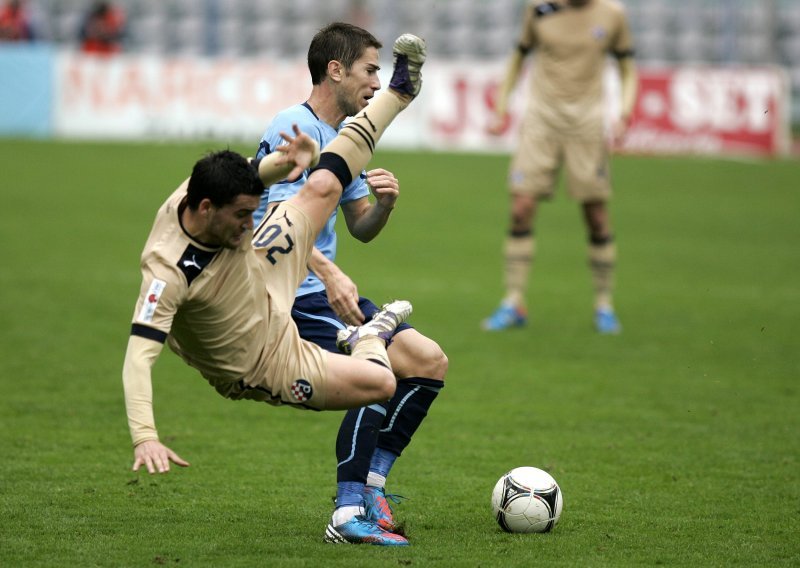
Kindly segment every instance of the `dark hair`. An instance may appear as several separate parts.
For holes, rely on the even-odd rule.
[[[379,49],[383,46],[372,34],[362,28],[351,24],[340,22],[334,22],[319,30],[312,40],[308,52],[308,65],[313,85],[321,84],[327,73],[328,62],[335,60],[340,62],[346,70],[350,70],[357,59],[361,57],[366,49],[370,47]]]
[[[190,209],[196,210],[202,200],[208,198],[215,207],[222,207],[233,202],[239,194],[259,195],[263,193],[264,187],[256,171],[246,159],[238,153],[228,150],[222,150],[207,155],[195,163],[187,188],[187,204]]]

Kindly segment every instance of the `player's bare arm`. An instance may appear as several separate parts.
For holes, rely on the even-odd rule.
[[[314,247],[309,263],[309,267],[324,284],[329,303],[338,317],[347,325],[361,325],[364,321],[365,317],[358,304],[359,296],[356,284],[334,263],[327,258],[321,251]]]
[[[367,172],[367,182],[375,199],[374,204],[365,198],[342,204],[342,208],[349,231],[353,236],[363,242],[369,242],[377,236],[386,224],[399,196],[399,180],[390,172],[383,169],[375,169]]]
[[[620,144],[623,140],[629,126],[635,103],[638,90],[638,72],[633,57],[628,56],[619,59],[619,65],[622,97],[620,117],[613,126],[613,140],[615,144]]]
[[[508,103],[511,95],[520,77],[526,53],[527,52],[519,48],[513,51],[507,64],[506,73],[503,82],[498,88],[495,103],[495,107],[494,112],[487,127],[487,132],[492,135],[498,136],[504,134],[509,127],[510,121],[508,110]]]

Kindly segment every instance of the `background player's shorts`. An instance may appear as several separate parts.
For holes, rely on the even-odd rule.
[[[333,353],[339,353],[336,344],[336,333],[347,326],[338,317],[330,305],[325,290],[304,295],[296,298],[292,311],[292,316],[297,325],[302,338],[314,343]],[[368,322],[380,308],[368,299],[359,297],[359,306]],[[413,327],[404,322],[399,325],[395,333]]]
[[[562,164],[565,170],[567,188],[570,196],[580,202],[607,201],[611,195],[608,148],[602,129],[595,133],[568,133],[548,126],[539,121],[525,120],[522,126],[519,145],[511,163],[509,178],[509,188],[511,192],[546,199],[553,196]]]

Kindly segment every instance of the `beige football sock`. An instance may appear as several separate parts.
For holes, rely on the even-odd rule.
[[[357,341],[350,356],[355,358],[379,363],[390,369],[392,369],[386,349],[386,344],[384,340],[377,336],[371,335],[367,335]]]
[[[506,295],[503,302],[522,308],[526,305],[525,301],[528,285],[530,270],[535,254],[536,243],[533,235],[528,234],[520,236],[509,235],[506,239],[504,249],[504,278],[506,289]]]
[[[336,154],[346,161],[353,179],[358,176],[370,161],[376,145],[385,130],[396,116],[411,102],[401,99],[399,95],[387,90],[377,95],[367,107],[360,112],[339,131],[339,135],[322,150],[323,154],[329,152]]]
[[[595,295],[595,308],[613,308],[612,297],[614,282],[614,277],[616,258],[616,244],[611,242],[600,244],[589,243],[589,263],[592,276]]]

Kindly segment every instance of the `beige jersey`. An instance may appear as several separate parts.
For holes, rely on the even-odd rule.
[[[238,381],[256,368],[267,341],[269,297],[264,285],[263,262],[258,262],[247,234],[238,249],[212,248],[191,238],[182,227],[179,219],[188,181],[183,183],[160,208],[141,257],[142,287],[134,312],[132,334],[166,343],[179,355],[215,386],[219,383]]]
[[[525,52],[533,49],[535,60],[530,82],[529,113],[546,122],[554,128],[571,129],[595,128],[602,124],[604,107],[603,78],[607,55],[623,58],[633,53],[632,39],[622,5],[614,0],[590,0],[585,6],[571,7],[566,0],[546,1],[532,0],[526,8],[522,32],[519,41],[519,48]]]
[[[189,236],[181,225],[180,218],[187,187],[186,182],[167,199],[159,210],[141,257],[142,285],[134,312],[131,334],[123,374],[129,423],[134,444],[158,438],[152,408],[151,367],[165,342],[187,363],[198,370],[219,393],[228,398],[257,400],[274,404],[289,404],[318,409],[325,408],[327,371],[324,353],[321,348],[300,338],[290,314],[295,291],[307,273],[307,264],[313,241],[312,225],[303,212],[290,202],[284,202],[261,223],[251,240],[244,234],[241,246],[235,249],[209,247]]]

